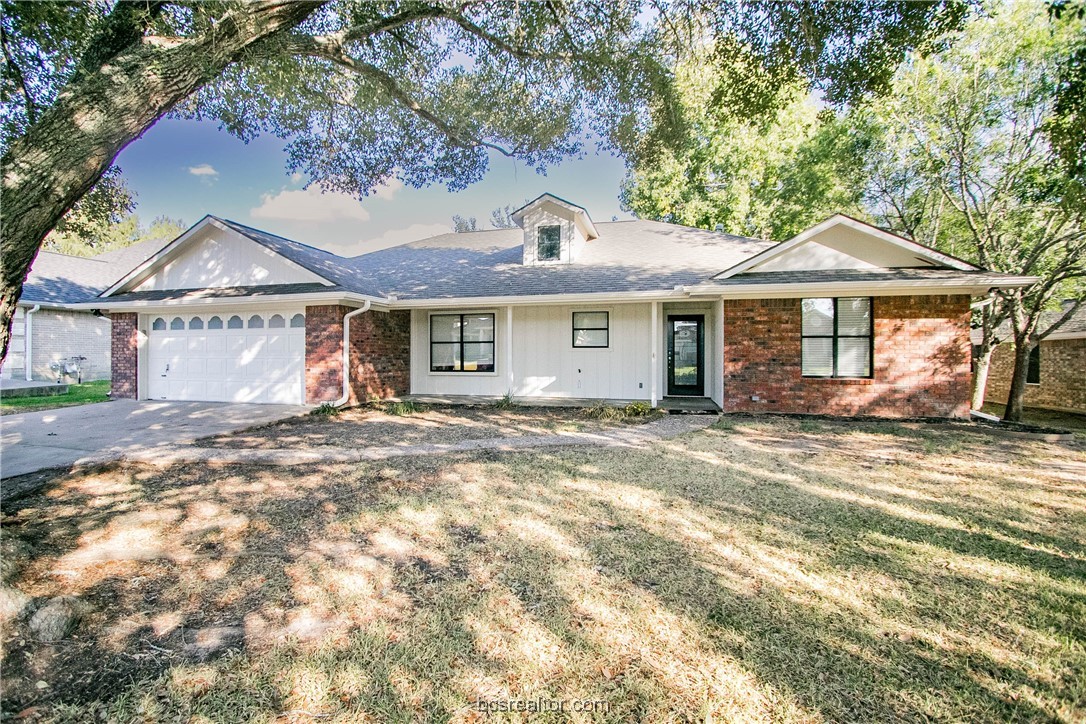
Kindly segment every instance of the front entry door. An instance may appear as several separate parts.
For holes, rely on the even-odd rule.
[[[668,315],[667,320],[668,364],[667,394],[678,396],[704,396],[704,315]]]

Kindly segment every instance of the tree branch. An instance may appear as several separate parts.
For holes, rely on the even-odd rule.
[[[515,152],[458,129],[421,104],[398,83],[390,74],[373,64],[353,58],[344,52],[341,45],[325,36],[317,37],[292,36],[290,40],[294,52],[328,60],[336,65],[368,78],[376,83],[396,102],[436,128],[448,138],[453,144],[462,148],[487,147],[511,158],[516,156]]]
[[[24,76],[20,67],[19,67],[9,49],[9,39],[6,32],[0,25],[0,43],[7,66],[18,86],[26,104],[26,114],[28,123],[34,123],[37,116],[37,107],[27,87]]]

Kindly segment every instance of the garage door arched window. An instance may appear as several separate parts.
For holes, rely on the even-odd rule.
[[[223,324],[222,319],[218,316],[214,316],[209,319],[207,326],[208,330],[219,330],[223,329]]]
[[[234,315],[229,318],[227,325],[227,329],[240,329],[244,327],[243,321],[238,315]]]
[[[197,316],[190,319],[188,327],[191,330],[204,330],[204,323],[202,319],[198,316]]]
[[[284,317],[278,314],[274,314],[269,318],[268,327],[271,328],[284,328],[286,323]]]
[[[304,328],[305,324],[305,318],[303,314],[299,313],[291,317],[290,326],[292,328]]]
[[[185,323],[183,319],[179,317],[176,317],[171,320],[170,327],[171,330],[185,330]]]
[[[263,318],[259,315],[252,315],[248,321],[248,328],[255,329],[264,328],[264,322]]]
[[[152,326],[152,330],[158,331],[165,330],[167,325],[165,321],[162,317],[158,317],[153,321]]]

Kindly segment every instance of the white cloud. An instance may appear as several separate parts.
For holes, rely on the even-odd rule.
[[[295,184],[300,184],[304,179],[304,175],[300,172],[293,172],[290,177],[291,182]]]
[[[342,219],[366,222],[371,216],[358,200],[347,194],[335,192],[322,193],[321,188],[315,184],[304,190],[283,190],[276,194],[263,194],[261,205],[251,210],[250,214],[253,218],[313,222],[326,222]]]
[[[394,176],[388,179],[385,183],[377,187],[372,193],[375,197],[386,200],[392,200],[398,191],[404,187],[404,183]]]
[[[209,164],[200,164],[200,165],[188,167],[188,171],[191,175],[205,177],[214,177],[218,176],[218,172],[214,167]]]

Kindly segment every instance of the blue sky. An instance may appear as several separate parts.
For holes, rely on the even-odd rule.
[[[228,218],[347,256],[451,230],[451,215],[476,216],[485,229],[492,209],[511,204],[515,206],[548,191],[585,206],[596,221],[631,218],[619,209],[618,192],[624,170],[621,158],[594,155],[566,161],[543,176],[517,162],[496,154],[491,157],[491,169],[484,180],[459,193],[449,193],[442,185],[417,190],[393,183],[361,202],[339,194],[321,194],[315,186],[303,191],[306,178],[287,173],[282,140],[266,135],[246,144],[218,128],[214,122],[170,119],[160,121],[121,153],[117,161],[129,186],[136,192],[137,213],[145,223],[162,214],[191,224],[207,213]]]

